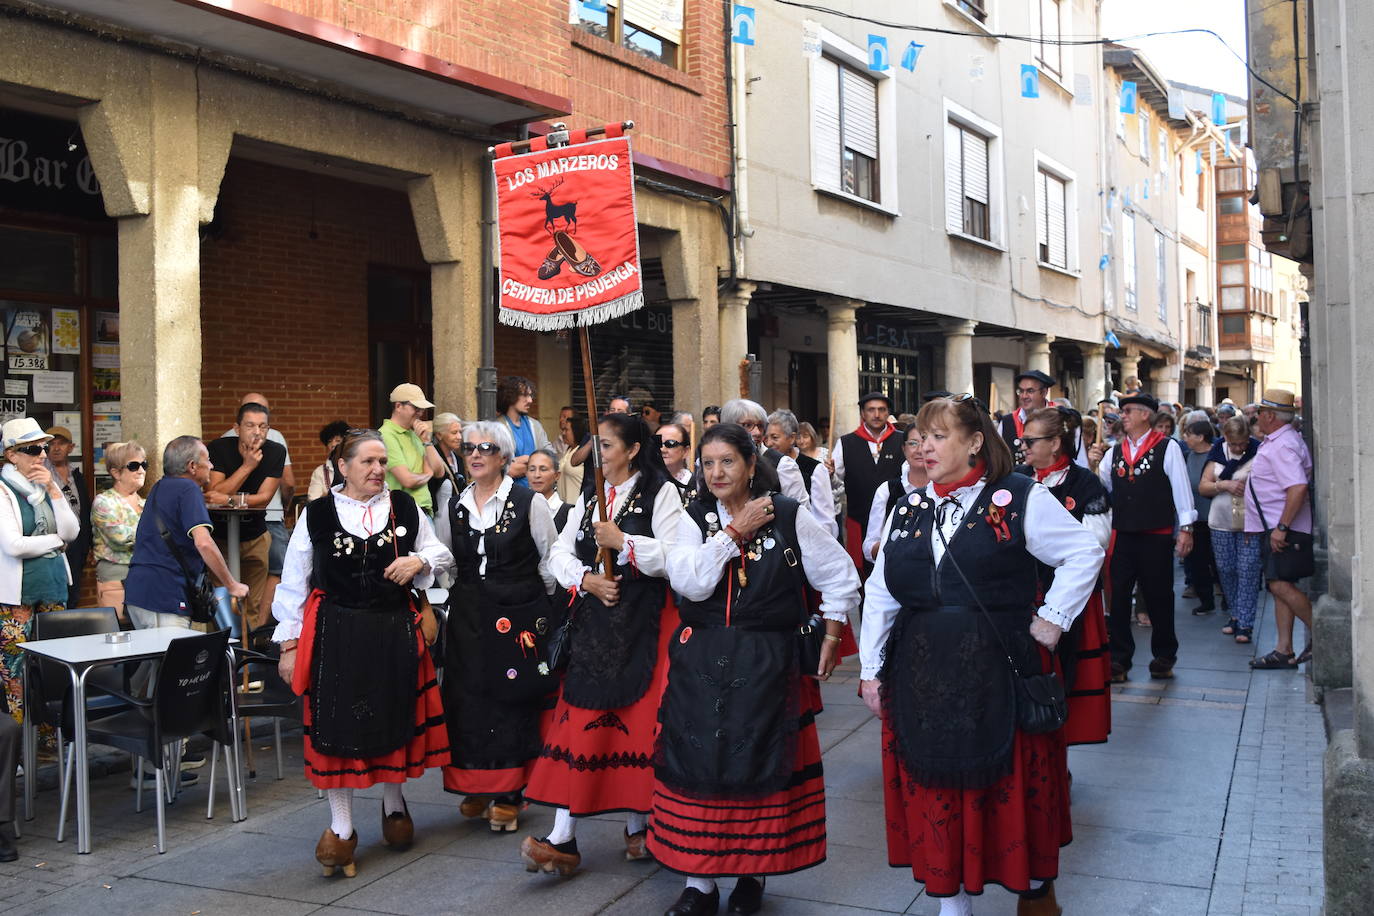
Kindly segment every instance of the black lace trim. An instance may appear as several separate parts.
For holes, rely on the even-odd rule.
[[[651,765],[650,755],[643,753],[623,753],[619,752],[607,755],[595,755],[591,756],[575,755],[568,749],[546,744],[541,752],[541,757],[562,763],[579,772],[593,772],[602,770],[627,768],[648,769]]]

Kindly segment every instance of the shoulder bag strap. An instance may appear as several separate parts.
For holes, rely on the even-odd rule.
[[[1254,500],[1260,519],[1262,527],[1267,532],[1269,529],[1260,501],[1253,487],[1253,476],[1247,477],[1247,486],[1251,496]]]
[[[195,580],[181,552],[165,522],[159,509],[154,509],[154,516],[161,537],[168,547],[179,567],[188,586],[194,585]]]

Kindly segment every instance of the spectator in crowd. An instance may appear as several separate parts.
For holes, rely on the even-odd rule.
[[[174,626],[191,628],[186,592],[189,586],[181,570],[184,563],[193,579],[206,569],[237,599],[249,596],[248,586],[234,579],[212,535],[212,523],[207,510],[207,500],[222,507],[230,497],[218,491],[204,492],[213,472],[207,446],[195,436],[180,436],[167,443],[162,456],[163,477],[152,487],[136,530],[134,548],[125,585],[125,600],[129,619],[135,628]],[[134,686],[140,693],[147,684],[149,669],[141,669]],[[163,526],[168,533],[168,540],[161,536]]]
[[[814,426],[808,422],[802,422],[799,426],[797,445],[800,452],[806,456],[825,463],[829,457],[829,450],[819,438]]]
[[[280,580],[286,548],[289,538],[284,522],[285,508],[290,506],[295,496],[296,486],[287,442],[279,431],[268,426],[267,439],[281,446],[285,455],[280,483],[266,509],[265,522],[270,537],[268,564],[268,584],[263,590],[260,616],[265,619],[269,611],[275,586]],[[240,406],[251,403],[260,404],[270,410],[270,404],[265,395],[258,392],[251,392],[244,395],[240,402]],[[235,427],[223,433],[227,437],[238,435]]]
[[[209,488],[218,506],[220,497],[226,500],[240,493],[246,494],[246,509],[255,510],[242,514],[239,524],[240,569],[243,580],[249,584],[248,615],[251,627],[256,628],[266,623],[270,616],[270,604],[263,603],[267,590],[272,536],[266,526],[266,510],[280,485],[286,458],[286,448],[266,437],[270,427],[270,411],[261,404],[251,403],[239,407],[236,436],[221,437],[208,445],[208,454],[213,467],[209,476]],[[228,519],[222,516],[215,524],[214,538],[222,553],[227,551]]]
[[[65,607],[71,578],[64,550],[79,535],[80,525],[69,503],[46,465],[45,457],[52,439],[32,418],[17,418],[7,421],[0,430],[0,443],[5,461],[0,477],[4,485],[0,487],[0,671],[10,711],[19,722],[23,722],[22,653],[18,646],[30,636],[34,614]]]
[[[1124,379],[1122,387],[1122,393],[1125,397],[1139,394],[1142,389],[1142,384],[1140,379],[1135,376],[1129,376]]]
[[[709,405],[702,410],[702,423],[703,431],[720,422],[720,414],[721,408],[717,405]]]
[[[427,516],[433,514],[433,503],[427,486],[434,473],[425,460],[432,426],[421,418],[423,411],[432,409],[434,405],[426,399],[420,387],[411,383],[404,383],[394,387],[389,396],[392,407],[392,416],[381,423],[379,431],[387,452],[386,484],[389,490],[404,490]]]
[[[656,434],[662,419],[662,414],[657,407],[656,403],[651,400],[646,400],[640,408],[642,416],[650,430],[651,434]]]
[[[105,465],[113,481],[112,487],[96,496],[92,505],[93,544],[96,561],[97,603],[101,606],[115,608],[120,620],[127,620],[124,585],[134,550],[136,530],[144,507],[144,499],[139,494],[146,481],[148,465],[144,448],[133,441],[106,444],[105,449]]]
[[[1198,486],[1198,492],[1211,500],[1208,517],[1208,525],[1223,595],[1230,617],[1221,633],[1233,636],[1237,643],[1251,643],[1261,579],[1260,535],[1245,533],[1246,485],[1259,442],[1250,436],[1249,425],[1245,418],[1232,414],[1223,425],[1222,437],[1213,444],[1208,456],[1208,462]]]
[[[558,422],[559,436],[550,443],[550,447],[561,463],[563,455],[568,449],[565,438],[565,432],[569,418],[577,411],[571,406],[563,406],[560,410]]]
[[[1309,498],[1312,464],[1307,445],[1292,424],[1296,413],[1294,392],[1282,389],[1266,389],[1258,407],[1257,418],[1262,439],[1253,462],[1246,502],[1245,532],[1262,534],[1261,547],[1265,582],[1274,601],[1277,641],[1275,649],[1251,665],[1256,668],[1296,667],[1311,659],[1313,650],[1310,641],[1299,656],[1293,653],[1294,618],[1301,619],[1311,634],[1312,610],[1309,598],[1295,583],[1311,573],[1312,516]],[[1286,571],[1279,568],[1274,558],[1288,550],[1306,553],[1306,570]],[[1291,535],[1309,535],[1303,539]]]
[[[559,462],[558,494],[565,503],[574,503],[582,490],[585,471],[584,466],[578,459],[579,446],[590,441],[587,421],[583,416],[576,414],[570,416],[563,434],[564,443],[568,446]]]
[[[660,452],[668,472],[677,482],[685,487],[691,485],[693,473],[688,467],[688,458],[691,448],[685,428],[670,423],[659,425],[657,433],[659,438]]]
[[[627,397],[620,395],[613,395],[609,401],[607,411],[609,413],[630,413],[630,402]]]
[[[1170,413],[1161,410],[1156,413],[1152,425],[1153,429],[1158,431],[1167,438],[1174,438],[1174,434],[1176,429],[1176,422],[1174,416]]]
[[[497,403],[498,419],[504,422],[511,434],[515,447],[515,458],[508,464],[507,475],[515,479],[517,485],[528,486],[525,476],[528,456],[538,449],[549,446],[548,437],[539,421],[528,414],[534,402],[535,387],[529,379],[519,376],[507,376],[501,380],[497,393]]]
[[[1184,428],[1185,459],[1198,516],[1194,526],[1194,549],[1183,562],[1190,587],[1183,592],[1183,598],[1195,597],[1201,603],[1191,611],[1195,615],[1206,615],[1215,610],[1215,561],[1209,524],[1211,498],[1201,492],[1200,484],[1211,455],[1214,435],[1210,423],[1203,419],[1194,421]]]
[[[435,417],[431,442],[431,448],[437,457],[440,470],[429,482],[428,486],[436,507],[440,506],[437,495],[443,483],[448,480],[453,493],[461,494],[467,483],[467,475],[461,451],[462,435],[462,422],[458,416],[449,412],[442,412]]]
[[[335,420],[322,427],[319,433],[319,438],[326,451],[326,458],[312,473],[308,488],[308,501],[313,501],[323,496],[328,490],[341,481],[338,475],[335,451],[350,427],[345,420]]]
[[[82,581],[91,546],[90,493],[81,468],[68,460],[75,447],[73,434],[66,426],[52,426],[45,431],[53,437],[49,445],[46,466],[78,520],[80,527],[78,537],[67,546],[65,552],[71,575],[71,582],[66,603],[70,607],[80,606]]]

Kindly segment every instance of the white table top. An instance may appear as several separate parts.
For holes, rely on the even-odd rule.
[[[21,649],[67,664],[95,664],[122,661],[165,654],[171,640],[184,637],[204,635],[197,631],[180,627],[159,627],[129,631],[130,641],[115,643],[106,642],[104,633],[51,639],[29,641],[19,644]]]

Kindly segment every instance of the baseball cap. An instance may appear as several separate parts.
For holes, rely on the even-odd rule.
[[[435,405],[426,399],[422,390],[419,386],[412,383],[403,383],[393,388],[388,398],[392,403],[407,402],[419,408],[432,409]]]

